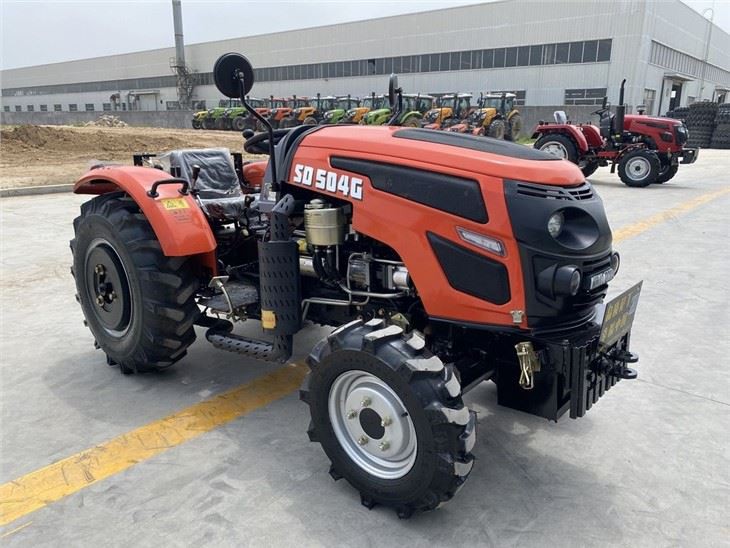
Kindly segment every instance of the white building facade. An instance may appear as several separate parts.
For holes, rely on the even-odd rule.
[[[275,97],[385,93],[390,72],[399,73],[399,81],[406,92],[439,94],[449,92],[516,91],[519,103],[529,105],[598,105],[605,94],[615,105],[621,80],[626,79],[626,103],[632,108],[644,104],[648,114],[656,114],[703,99],[730,101],[730,35],[678,0],[594,0],[568,1],[505,0],[483,4],[299,30],[189,45],[185,48],[186,62],[194,74],[194,108],[216,107],[222,98],[212,84],[212,67],[219,55],[231,51],[244,53],[256,67],[256,82],[252,96]],[[174,110],[178,108],[176,77],[170,67],[175,54],[173,47],[2,71],[2,109],[6,112],[140,110]]]

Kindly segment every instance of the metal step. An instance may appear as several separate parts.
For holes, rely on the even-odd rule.
[[[202,301],[204,305],[215,311],[225,313],[231,312],[230,307],[235,311],[240,308],[259,302],[259,296],[257,288],[252,284],[248,282],[236,281],[230,281],[222,285],[222,293],[215,295],[208,300]]]

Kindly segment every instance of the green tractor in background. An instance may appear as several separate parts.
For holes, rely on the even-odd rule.
[[[370,96],[364,98],[360,101],[358,106],[355,106],[349,109],[338,123],[343,124],[359,124],[363,123],[364,116],[373,110],[383,108],[386,104],[386,98],[382,95],[377,95],[373,92]]]
[[[220,103],[227,103],[224,105],[219,104],[219,108],[216,108],[210,117],[213,123],[214,129],[221,130],[227,130],[231,129],[230,124],[231,118],[229,117],[232,109],[238,109],[242,108],[240,100],[227,100]]]
[[[434,97],[428,95],[412,94],[403,94],[403,109],[396,122],[396,125],[408,127],[420,127],[422,118],[425,113],[432,109],[435,99]],[[378,108],[369,112],[365,115],[360,123],[367,125],[384,125],[391,119],[392,106],[385,108]]]
[[[223,115],[221,125],[223,129],[238,131],[242,131],[245,129],[250,129],[255,130],[256,124],[256,120],[254,116],[250,114],[245,106],[235,106],[225,111]],[[268,102],[267,100],[254,98],[247,98],[248,104],[256,110],[262,109],[266,109]]]
[[[345,96],[340,96],[336,97],[336,103],[331,110],[326,111],[323,115],[322,120],[319,124],[337,124],[342,122],[353,107],[358,107],[360,103],[359,98],[354,98],[349,95]]]

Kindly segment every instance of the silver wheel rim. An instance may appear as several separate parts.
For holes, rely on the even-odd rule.
[[[403,403],[393,390],[380,378],[361,370],[350,370],[337,377],[330,387],[328,402],[328,409],[330,421],[337,440],[350,459],[365,472],[382,479],[397,479],[406,475],[414,465],[417,453],[417,443],[415,430],[412,420]]]
[[[645,179],[648,175],[651,169],[651,165],[647,159],[642,157],[636,157],[628,160],[626,167],[626,171],[633,180],[639,181]]]
[[[543,146],[541,146],[540,150],[548,153],[556,157],[563,159],[567,159],[568,155],[567,150],[564,145],[558,142],[553,141],[545,143]]]

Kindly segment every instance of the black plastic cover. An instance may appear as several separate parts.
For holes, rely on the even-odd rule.
[[[298,247],[294,241],[270,241],[258,243],[260,283],[260,299],[262,312],[266,311],[273,312],[275,319],[275,327],[266,330],[277,335],[293,335],[301,329],[301,294]]]
[[[387,163],[341,157],[332,157],[329,162],[333,167],[367,176],[370,180],[374,188],[475,222],[485,223],[489,220],[480,187],[477,181],[436,172],[423,170]]]
[[[520,159],[544,161],[552,161],[560,159],[547,153],[525,146],[507,141],[486,137],[443,131],[437,131],[426,129],[411,128],[395,131],[393,137],[409,139],[433,143],[463,148]]]
[[[510,289],[507,268],[501,263],[483,256],[428,231],[427,237],[443,271],[449,283],[454,289],[495,304],[506,304],[510,299]]]

